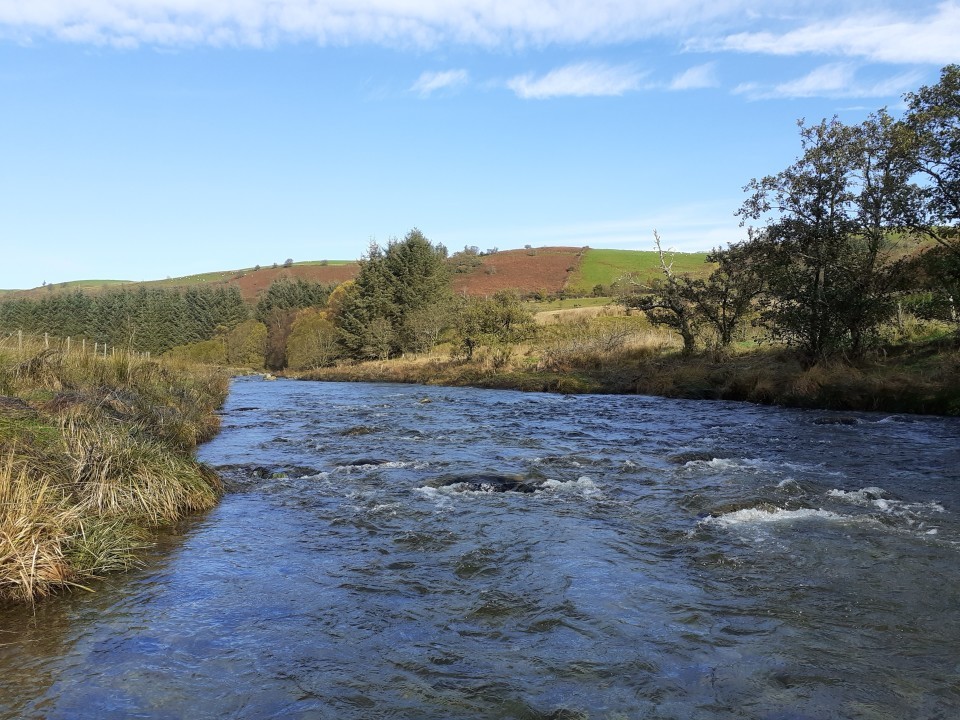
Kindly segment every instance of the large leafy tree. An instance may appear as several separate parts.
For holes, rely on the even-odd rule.
[[[923,188],[925,213],[916,227],[932,238],[953,256],[960,260],[960,65],[953,64],[942,68],[940,81],[934,85],[921,87],[918,91],[904,96],[909,108],[904,119],[907,143],[913,167],[926,181]],[[960,275],[960,262],[954,267]]]
[[[329,365],[339,357],[340,351],[335,328],[328,318],[326,312],[310,308],[299,312],[292,326],[287,345],[287,355],[289,367],[300,370],[305,369],[313,369]]]
[[[924,287],[933,292],[936,305],[946,307],[945,318],[957,320],[956,304],[960,295],[960,64],[943,67],[939,82],[906,95],[908,110],[904,118],[902,139],[907,149],[913,168],[922,180],[923,203],[921,212],[909,223],[913,229],[932,239],[938,246],[926,254],[921,264]]]
[[[800,349],[810,363],[837,354],[860,355],[880,323],[889,316],[897,269],[890,256],[889,239],[916,196],[916,188],[908,182],[910,171],[894,139],[896,127],[885,113],[879,113],[860,126],[847,126],[835,119],[810,126],[800,123],[802,154],[792,165],[778,174],[751,181],[745,188],[749,195],[739,213],[743,219],[767,221],[750,243],[750,250],[768,285],[761,301],[762,317],[772,335]]]
[[[515,291],[502,290],[487,298],[463,297],[458,299],[454,312],[454,326],[457,343],[462,349],[468,360],[472,359],[474,350],[478,345],[499,346],[519,343],[535,334],[536,326],[532,314]]]

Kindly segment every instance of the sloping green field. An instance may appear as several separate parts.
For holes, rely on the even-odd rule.
[[[581,260],[580,266],[570,279],[568,287],[574,291],[590,292],[596,285],[602,285],[607,288],[625,275],[635,275],[641,280],[650,280],[661,274],[658,254],[654,251],[595,249],[590,248],[586,250]],[[708,275],[712,266],[705,263],[706,253],[678,253],[666,253],[667,262],[673,261],[673,271],[679,274],[688,273],[695,276]]]
[[[262,269],[266,270],[277,269],[271,266],[258,266],[233,270],[216,271],[185,276],[143,281],[115,280],[102,279],[80,280],[54,283],[41,288],[35,288],[26,290],[0,289],[0,297],[22,295],[30,296],[38,294],[42,291],[68,291],[77,290],[94,293],[124,285],[130,285],[161,288],[188,288],[195,285],[204,285],[214,283],[226,283]],[[296,262],[289,266],[276,266],[286,268],[352,265],[357,261],[337,260],[320,260]]]

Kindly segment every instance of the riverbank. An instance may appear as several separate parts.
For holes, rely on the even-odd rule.
[[[486,357],[473,361],[431,355],[422,357],[341,365],[292,375],[300,379],[334,381],[394,382],[568,393],[642,394],[676,398],[743,401],[780,406],[839,410],[948,415],[960,415],[960,353],[954,340],[890,348],[887,353],[855,364],[836,362],[806,368],[789,350],[765,348],[751,350],[721,358],[709,353],[686,357],[676,352],[623,352],[593,356],[552,366],[524,361],[522,356],[497,363]]]
[[[135,565],[137,551],[147,543],[152,529],[214,506],[221,491],[218,477],[192,457],[197,444],[213,437],[220,426],[216,411],[226,397],[230,380],[223,370],[176,366],[125,356],[102,358],[42,350],[0,355],[0,602],[28,602],[65,588],[81,587],[108,572]]]

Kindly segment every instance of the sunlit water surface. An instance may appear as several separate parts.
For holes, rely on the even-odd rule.
[[[464,389],[238,379],[224,410],[222,433],[198,453],[224,475],[231,490],[217,508],[160,540],[141,569],[64,598],[0,613],[0,717],[57,718],[849,718],[960,718],[960,420],[834,413],[640,397],[546,395]],[[496,492],[506,480],[526,492]]]

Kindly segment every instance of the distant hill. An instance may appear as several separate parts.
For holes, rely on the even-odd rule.
[[[53,292],[69,292],[78,290],[94,293],[123,287],[136,288],[141,286],[171,289],[187,289],[198,286],[213,287],[220,285],[237,285],[244,299],[251,302],[275,280],[284,277],[328,283],[340,283],[355,277],[359,266],[354,261],[307,261],[285,266],[250,268],[206,273],[160,280],[139,282],[111,280],[92,280],[58,283],[28,290],[0,290],[0,300],[15,297],[36,297]]]
[[[612,250],[579,247],[530,247],[522,249],[500,251],[476,257],[470,265],[457,265],[459,272],[452,273],[452,286],[455,292],[475,296],[486,296],[505,289],[516,290],[523,294],[542,293],[552,295],[564,290],[587,295],[599,284],[608,289],[618,278],[632,274],[645,282],[660,273],[657,255],[652,251]],[[81,290],[92,293],[124,287],[155,287],[183,289],[200,286],[236,285],[244,299],[252,303],[274,281],[282,277],[327,283],[340,283],[354,278],[360,266],[354,261],[311,261],[294,263],[288,266],[265,267],[220,271],[154,281],[136,282],[117,280],[87,280],[58,283],[28,290],[0,290],[0,299],[19,297],[39,297],[49,293]],[[704,253],[675,253],[673,270],[679,273],[706,274],[709,270]]]
[[[477,265],[468,271],[454,274],[452,281],[454,291],[474,295],[488,295],[503,289],[515,289],[523,293],[534,293],[541,291],[549,295],[565,290],[578,294],[589,294],[599,284],[608,292],[611,285],[624,276],[633,276],[642,281],[648,281],[660,274],[659,260],[655,251],[610,250],[568,247],[530,248],[502,251],[480,257]],[[675,272],[706,275],[712,267],[705,263],[706,253],[676,253],[673,257]]]

